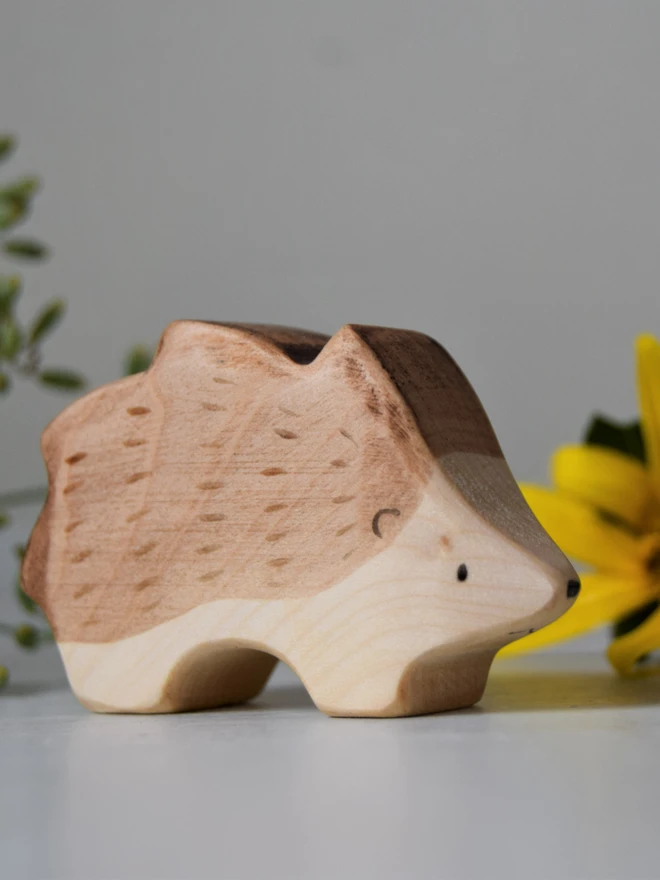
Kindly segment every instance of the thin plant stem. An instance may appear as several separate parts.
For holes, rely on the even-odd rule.
[[[37,486],[12,491],[0,494],[0,508],[11,508],[43,501],[46,495],[47,489],[43,486]]]

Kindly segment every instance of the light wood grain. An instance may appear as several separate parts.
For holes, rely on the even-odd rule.
[[[182,321],[168,327],[150,370],[101,388],[69,407],[45,430],[42,445],[50,482],[49,497],[31,538],[23,569],[24,588],[43,608],[52,624],[74,691],[85,704],[98,711],[159,712],[218,706],[249,699],[263,687],[278,657],[295,669],[319,707],[330,714],[389,716],[437,711],[471,704],[480,698],[493,654],[508,641],[553,620],[570,606],[566,586],[576,573],[531,514],[510,473],[484,410],[462,372],[438,344],[419,333],[348,325],[330,339],[304,330]]]

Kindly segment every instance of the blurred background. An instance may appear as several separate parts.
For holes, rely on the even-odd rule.
[[[544,481],[549,453],[560,443],[577,441],[592,409],[629,419],[636,411],[631,340],[638,331],[660,332],[658,302],[660,271],[660,52],[660,5],[653,2],[428,2],[388,0],[241,2],[129,0],[3,0],[0,29],[0,128],[21,138],[11,173],[36,172],[45,180],[28,230],[53,248],[49,263],[24,270],[26,314],[49,296],[65,297],[70,311],[46,348],[49,362],[75,367],[96,385],[118,377],[125,350],[138,341],[153,345],[168,322],[178,318],[284,323],[333,332],[346,322],[374,323],[425,330],[449,349],[477,388],[518,479]],[[39,431],[71,399],[25,384],[2,403],[0,486],[4,490],[43,483]],[[24,535],[34,508],[2,535],[3,546]]]
[[[97,384],[117,377],[124,350],[136,341],[155,342],[167,322],[181,317],[294,324],[331,333],[348,321],[423,329],[449,348],[478,389],[518,478],[541,480],[549,453],[559,442],[575,440],[593,406],[624,417],[636,413],[631,345],[635,332],[659,330],[660,228],[660,54],[657,50],[660,8],[655,2],[400,2],[396,0],[262,3],[64,0],[4,0],[0,33],[0,123],[21,137],[12,171],[38,171],[45,184],[29,228],[53,247],[48,265],[26,271],[26,310],[49,294],[67,298],[70,312],[47,352],[50,360],[75,366]],[[67,401],[27,386],[3,403],[0,485],[9,488],[42,480],[37,434]]]

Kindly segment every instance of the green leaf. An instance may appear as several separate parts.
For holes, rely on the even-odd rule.
[[[626,616],[618,620],[613,627],[613,636],[616,638],[631,632],[643,623],[660,605],[660,601],[654,600],[637,609]]]
[[[38,647],[40,642],[40,633],[38,629],[30,624],[22,624],[15,629],[14,636],[17,643],[21,646],[27,649],[34,649]]]
[[[0,319],[5,317],[10,313],[21,290],[21,280],[19,276],[6,276],[0,276]]]
[[[11,522],[9,515],[3,511],[0,511],[0,528],[6,527]]]
[[[9,157],[9,156],[15,148],[16,144],[16,138],[10,135],[0,135],[0,161]]]
[[[0,371],[0,394],[6,393],[10,390],[11,386],[11,380],[8,374]]]
[[[20,329],[12,319],[6,317],[0,324],[0,359],[12,360],[16,356],[22,345],[22,334]]]
[[[31,345],[39,341],[54,328],[61,319],[65,312],[66,307],[64,302],[58,299],[47,303],[43,309],[36,317],[31,325],[28,338]]]
[[[26,212],[24,204],[17,199],[4,198],[0,193],[0,230],[6,230],[17,224],[24,216]]]
[[[5,186],[0,189],[0,198],[6,198],[24,203],[34,196],[40,187],[41,183],[39,178],[35,176],[24,176]]]
[[[5,687],[8,682],[9,678],[9,673],[7,667],[3,666],[0,666],[0,690]]]
[[[20,582],[20,575],[16,585],[15,591],[16,597],[22,608],[29,614],[37,614],[40,610],[38,605],[24,591]]]
[[[590,445],[597,445],[612,449],[634,458],[646,465],[646,457],[643,438],[639,422],[625,423],[619,423],[602,416],[594,416],[585,433],[584,442]]]
[[[48,248],[43,244],[33,239],[15,238],[3,243],[4,251],[11,256],[23,258],[29,260],[39,260],[48,256]]]
[[[135,345],[128,353],[125,359],[124,366],[124,375],[128,376],[143,372],[147,370],[151,363],[153,358],[153,353],[150,349],[143,345]]]
[[[60,390],[70,391],[82,389],[85,385],[85,379],[77,373],[62,369],[47,369],[39,372],[39,379],[42,384]]]

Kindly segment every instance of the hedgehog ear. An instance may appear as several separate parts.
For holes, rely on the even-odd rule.
[[[359,334],[353,325],[346,324],[329,339],[319,357],[319,365],[326,364],[363,364],[366,370],[367,362],[373,361],[373,353],[370,347]]]
[[[328,368],[341,372],[354,388],[361,388],[373,398],[391,397],[394,391],[393,374],[386,370],[377,352],[363,331],[370,328],[348,324],[343,327],[329,340],[318,359],[319,368]]]
[[[401,397],[391,375],[387,372],[373,348],[361,332],[362,328],[356,325],[345,325],[328,342],[318,359],[318,368],[328,370],[337,375],[364,399],[366,408],[374,415],[399,413],[404,421],[410,422],[410,415],[403,410]],[[413,430],[412,422],[408,427]]]

